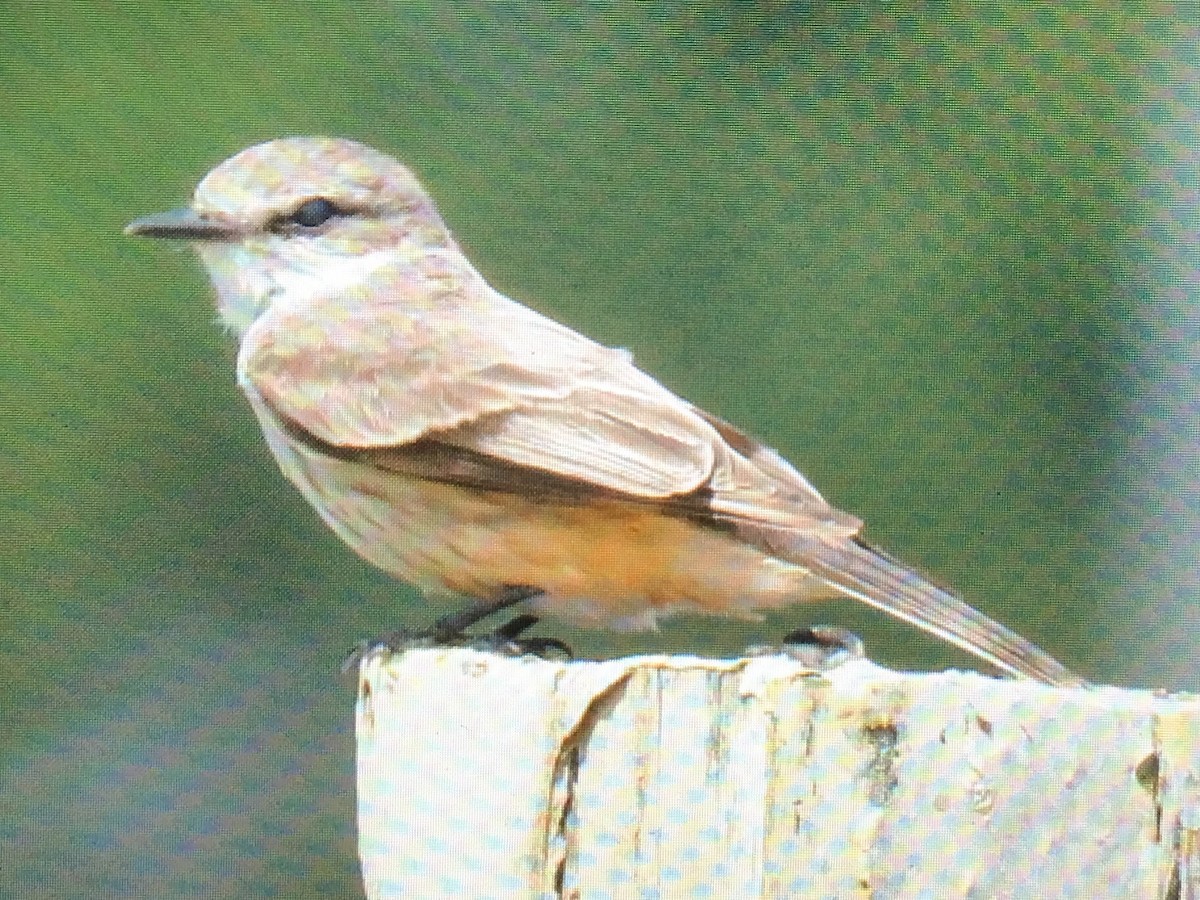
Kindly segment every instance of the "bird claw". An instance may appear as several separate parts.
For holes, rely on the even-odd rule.
[[[553,637],[520,637],[523,633],[539,621],[537,616],[522,613],[489,633],[480,635],[447,629],[443,620],[426,630],[400,628],[374,639],[360,641],[341,663],[340,671],[343,676],[354,677],[365,660],[378,652],[402,653],[410,649],[448,647],[466,647],[512,657],[530,655],[548,659],[558,658],[567,661],[574,659],[574,652],[568,644]]]
[[[745,649],[745,656],[785,655],[817,671],[827,671],[851,661],[865,658],[865,647],[860,637],[847,629],[838,626],[816,625],[798,628],[785,635],[778,645],[753,645]]]
[[[574,653],[571,647],[560,639],[549,637],[520,637],[523,633],[539,621],[537,616],[530,614],[523,614],[515,617],[489,634],[473,641],[468,645],[505,655],[518,656],[531,655],[546,659],[559,658],[566,662],[574,659]]]

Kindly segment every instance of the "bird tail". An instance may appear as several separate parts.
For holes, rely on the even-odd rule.
[[[787,554],[837,591],[933,634],[1009,673],[1057,686],[1078,686],[1085,683],[1043,650],[974,609],[952,594],[936,586],[915,572],[864,543],[851,539],[832,542],[818,540],[806,541]]]

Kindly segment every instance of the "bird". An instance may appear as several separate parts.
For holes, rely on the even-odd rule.
[[[831,505],[783,456],[729,422],[686,401],[637,366],[629,351],[605,346],[494,289],[465,255],[414,172],[393,157],[351,139],[300,135],[259,143],[233,155],[203,177],[186,207],[130,221],[126,234],[188,242],[197,250],[214,286],[220,320],[238,341],[236,376],[281,471],[341,539],[367,561],[434,598],[470,598],[463,623],[521,601],[530,610],[586,626],[652,630],[661,618],[680,613],[759,619],[765,611],[817,599],[849,597],[944,639],[1008,675],[1066,687],[1084,683],[1054,657],[865,541],[862,520]]]

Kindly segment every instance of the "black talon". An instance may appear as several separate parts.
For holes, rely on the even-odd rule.
[[[353,676],[367,655],[373,651],[383,649],[398,653],[415,646],[466,646],[475,645],[498,652],[544,656],[556,652],[569,660],[575,658],[572,649],[562,640],[541,637],[521,638],[522,634],[539,621],[537,616],[527,613],[515,617],[488,635],[473,636],[465,632],[467,628],[496,613],[526,601],[540,593],[536,588],[514,585],[505,587],[495,599],[477,602],[463,610],[437,619],[430,629],[420,630],[401,628],[369,641],[362,641],[347,655],[340,668],[342,675]]]
[[[356,681],[359,668],[367,655],[375,645],[366,640],[360,640],[353,649],[348,652],[339,667],[339,674],[345,679]]]
[[[533,655],[545,658],[556,654],[569,661],[575,657],[571,647],[559,639],[548,637],[520,637],[523,633],[541,620],[533,614],[523,614],[515,617],[488,635],[479,639],[476,643],[482,648],[511,655]]]
[[[549,637],[521,637],[519,636],[539,621],[538,617],[526,614],[517,617],[499,628],[490,636],[484,639],[485,647],[493,641],[497,644],[493,649],[517,655],[532,655],[547,659],[555,654],[567,661],[574,659],[573,649],[560,639]]]
[[[818,671],[828,670],[849,661],[864,658],[865,650],[862,640],[855,634],[847,629],[837,626],[817,625],[798,628],[785,635],[778,646],[757,645],[746,648],[747,655],[768,655],[782,653]]]
[[[562,657],[563,661],[572,661],[575,657],[573,648],[562,640],[550,637],[532,637],[517,642],[525,654],[532,655],[547,659],[556,653]]]
[[[783,637],[780,643],[787,646],[811,647],[833,651],[841,650],[859,658],[864,654],[864,644],[858,636],[847,629],[837,626],[817,625],[802,627],[794,630]]]
[[[362,662],[373,652],[384,650],[398,653],[410,646],[420,643],[428,643],[432,645],[433,632],[423,632],[404,629],[399,629],[370,640],[360,640],[342,661],[339,671],[342,676],[355,679]]]

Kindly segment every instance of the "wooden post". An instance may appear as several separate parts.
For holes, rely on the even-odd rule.
[[[857,660],[820,675],[784,655],[722,660],[667,655],[565,663],[457,649],[371,654],[361,669],[357,716],[359,841],[367,894],[371,898],[714,898],[1122,898],[1200,899],[1200,700],[1106,687],[1066,690],[966,673],[900,674]]]

